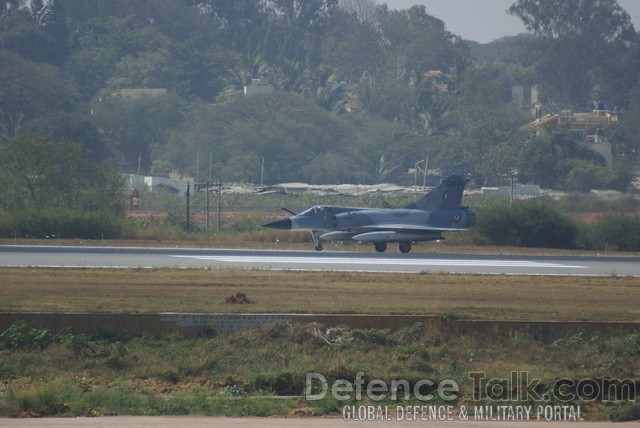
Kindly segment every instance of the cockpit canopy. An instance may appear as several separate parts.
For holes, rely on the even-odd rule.
[[[328,206],[314,206],[300,213],[300,216],[306,216],[319,215],[332,213],[333,211],[332,207]]]

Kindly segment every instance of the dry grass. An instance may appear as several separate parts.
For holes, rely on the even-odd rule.
[[[475,319],[640,321],[640,285],[637,278],[595,277],[535,277],[439,274],[402,274],[272,271],[228,269],[200,270],[168,269],[57,269],[0,268],[0,311],[95,312],[259,312],[420,314],[433,314]],[[252,303],[247,305],[228,305],[224,299],[237,292],[245,293]]]

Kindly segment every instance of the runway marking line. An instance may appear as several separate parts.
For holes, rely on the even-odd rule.
[[[205,261],[224,263],[263,264],[275,264],[279,263],[296,264],[323,264],[328,265],[332,264],[343,265],[352,264],[375,265],[424,266],[458,266],[481,267],[509,267],[532,268],[547,268],[586,269],[588,266],[572,265],[528,261],[508,260],[475,260],[441,259],[436,260],[420,259],[363,258],[345,257],[308,257],[266,256],[226,256],[214,255],[210,256],[200,255],[172,255],[169,257],[195,259]]]

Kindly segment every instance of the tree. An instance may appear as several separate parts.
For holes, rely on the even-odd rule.
[[[111,154],[108,149],[104,138],[94,124],[90,122],[90,119],[77,112],[70,113],[62,112],[55,112],[46,114],[31,121],[24,126],[24,130],[32,134],[43,136],[49,141],[60,142],[70,142],[80,144],[86,151],[87,158],[92,162],[97,164],[110,158]]]
[[[622,91],[628,90],[636,82],[638,74],[637,59],[627,57],[626,52],[638,45],[638,36],[634,29],[629,16],[618,4],[616,0],[518,0],[509,8],[509,13],[520,18],[527,29],[541,38],[530,47],[536,55],[536,66],[539,82],[544,83],[542,94],[548,101],[557,102],[567,107],[583,107],[594,96],[620,102]],[[622,74],[629,73],[636,78],[621,79],[616,68],[625,70]],[[600,93],[592,94],[592,89],[598,85]],[[616,84],[611,85],[612,79]]]
[[[565,185],[568,190],[587,192],[593,189],[605,189],[610,188],[611,183],[614,179],[612,170],[606,167],[600,166],[588,161],[581,160],[575,162],[575,164],[567,176]]]
[[[322,46],[322,62],[326,64],[337,73],[334,80],[356,83],[366,74],[373,74],[378,70],[385,66],[386,55],[382,36],[376,25],[368,20],[363,20],[355,13],[348,13],[343,10],[338,10],[334,15]]]
[[[179,65],[168,50],[164,49],[160,49],[153,51],[146,51],[135,57],[130,55],[123,57],[116,65],[115,74],[107,81],[107,89],[114,90],[125,88],[161,88],[176,89],[172,86],[178,81],[178,77],[182,71]]]
[[[378,6],[375,0],[338,0],[338,7],[350,15],[355,15],[358,21],[369,24],[374,27],[379,25],[378,17],[376,15],[376,10]]]
[[[389,10],[385,5],[377,9],[383,37],[388,44],[386,50],[389,56],[388,63],[393,65],[397,76],[408,79],[412,72],[421,73],[428,70],[438,70],[447,72],[465,62],[460,60],[468,55],[466,47],[460,38],[447,31],[443,21],[427,14],[424,6],[414,6],[407,10]]]
[[[208,106],[199,106],[194,113],[178,130],[168,133],[162,144],[155,145],[153,151],[154,160],[164,160],[181,172],[194,176],[197,169],[204,170],[196,165],[198,155],[201,159],[211,153],[215,165],[211,176],[220,177],[222,168],[227,177],[255,181],[255,172],[259,171],[261,160],[265,159],[265,181],[272,183],[301,180],[305,166],[315,163],[320,156],[331,151],[348,159],[354,158],[353,135],[349,127],[344,123],[300,96],[293,94],[277,92],[270,95],[237,98],[227,103]],[[255,161],[253,168],[247,165]]]
[[[520,18],[528,30],[547,38],[556,39],[564,35],[576,35],[593,41],[599,45],[633,39],[634,29],[629,16],[618,4],[616,0],[517,0],[509,9],[509,13]]]
[[[68,34],[66,18],[66,10],[62,0],[50,0],[43,4],[43,15],[41,24],[44,28],[45,33],[52,39],[53,59],[54,64],[59,65],[63,64],[68,54]],[[32,8],[37,2],[32,0],[31,4]]]
[[[50,65],[28,61],[9,51],[0,49],[0,61],[3,65],[0,69],[0,133],[12,135],[29,121],[54,112],[71,112],[76,108],[79,98],[77,91],[70,79],[58,69]]]
[[[162,142],[168,130],[179,126],[182,120],[182,101],[178,96],[170,94],[156,97],[144,96],[138,99],[122,99],[114,97],[108,95],[93,104],[93,114],[91,118],[94,125],[99,129],[112,153],[117,165],[130,172],[137,172],[139,161],[143,172],[148,172],[152,166],[151,151],[152,145]]]
[[[617,145],[617,150],[619,155],[626,156],[632,159],[637,159],[640,154],[640,80],[629,95],[628,110],[621,116],[621,122],[622,138],[623,142]]]
[[[0,208],[11,211],[35,208],[62,208],[84,210],[105,210],[109,212],[121,212],[123,203],[117,196],[124,190],[122,176],[107,164],[94,165],[87,160],[87,153],[81,145],[69,143],[54,143],[34,134],[20,133],[14,137],[0,139],[0,167],[3,172],[0,176]]]

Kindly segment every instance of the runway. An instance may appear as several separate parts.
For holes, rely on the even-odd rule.
[[[513,256],[480,254],[376,253],[364,253],[329,251],[321,252],[307,251],[245,250],[123,247],[38,246],[10,246],[0,246],[0,266],[11,267],[112,268],[227,268],[233,267],[257,269],[369,272],[395,272],[404,273],[441,272],[475,274],[603,276],[640,276],[640,258],[581,256]]]

